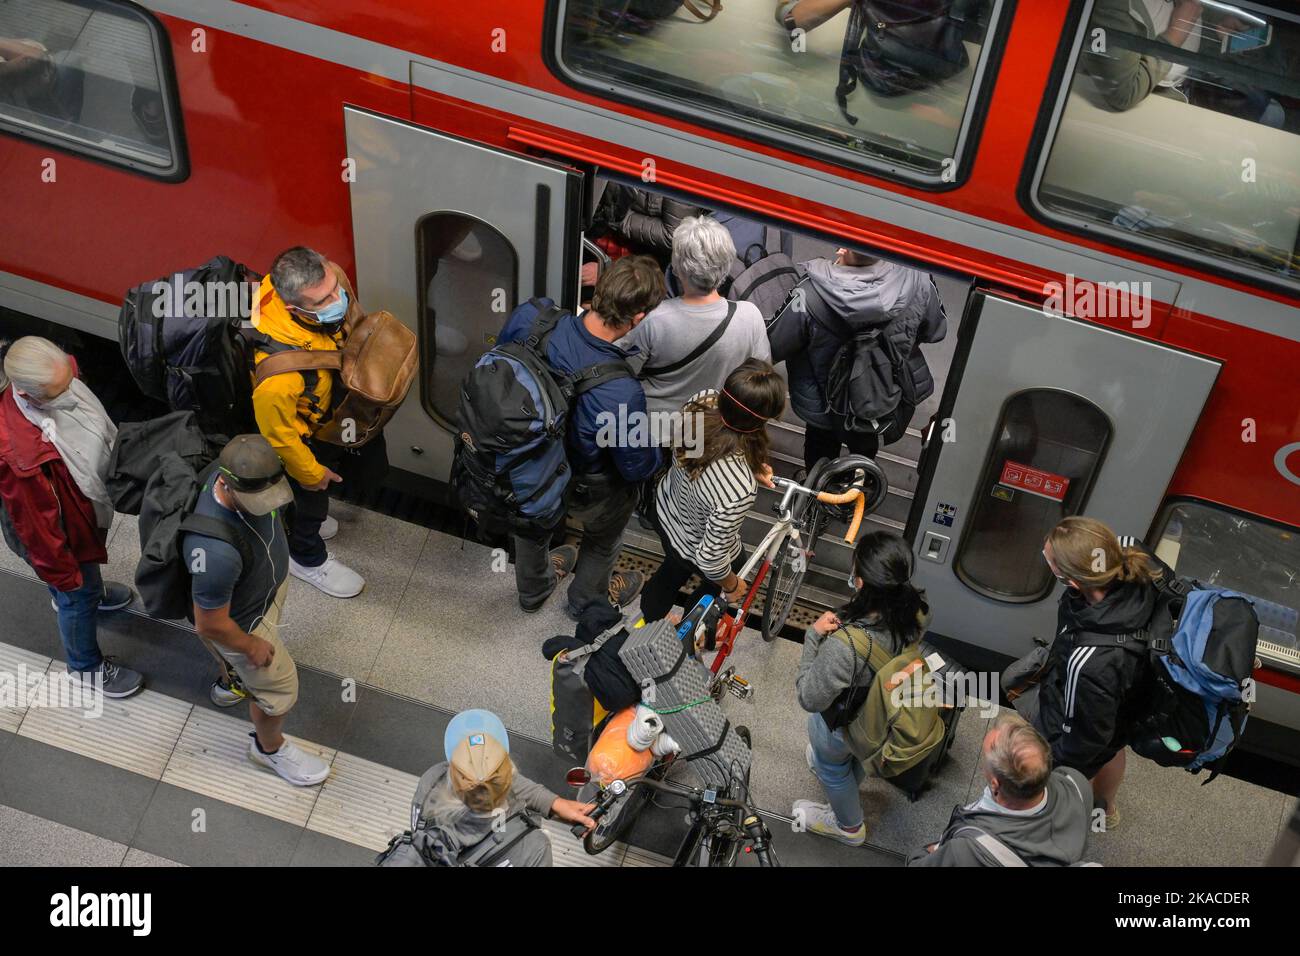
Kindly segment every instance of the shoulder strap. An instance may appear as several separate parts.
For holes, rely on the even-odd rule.
[[[610,381],[622,378],[636,378],[631,368],[626,362],[619,360],[596,364],[580,370],[571,376],[570,381],[575,397]]]
[[[540,354],[545,358],[543,350],[547,341],[566,312],[554,304],[548,304],[533,296],[528,302],[537,310],[537,315],[522,343],[527,348]]]
[[[722,337],[734,316],[736,308],[736,302],[728,300],[728,306],[726,315],[710,334],[693,350],[685,357],[666,366],[650,367],[643,367],[640,374],[644,377],[653,377],[672,373],[694,362],[706,352]]]
[[[183,519],[178,529],[179,534],[194,533],[221,541],[235,548],[241,560],[240,582],[251,570],[254,560],[251,548],[243,536],[225,522],[218,518],[197,514],[191,514]],[[188,564],[186,557],[182,555],[182,559]]]
[[[526,810],[521,810],[508,816],[501,831],[489,831],[488,835],[470,847],[462,851],[458,860],[458,865],[466,867],[491,867],[497,863],[530,832],[539,826]]]
[[[627,626],[629,616],[623,615],[615,624],[608,628],[586,645],[564,652],[564,656],[568,662],[574,662],[597,651],[614,635]]]
[[[997,861],[1000,866],[1007,867],[1028,867],[1027,863],[1003,843],[979,828],[967,825],[953,832],[953,837],[965,835],[970,836],[983,849]]]
[[[338,350],[307,350],[290,347],[269,355],[256,365],[254,373],[254,385],[259,385],[272,376],[292,372],[321,370],[340,371],[342,366],[342,352]]]

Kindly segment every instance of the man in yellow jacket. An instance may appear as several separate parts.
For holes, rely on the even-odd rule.
[[[330,484],[343,480],[330,465],[338,465],[344,449],[311,439],[314,432],[331,410],[333,372],[288,372],[266,378],[254,388],[253,404],[259,430],[281,458],[295,495],[289,522],[290,573],[332,596],[346,599],[361,593],[365,583],[361,575],[336,560],[323,543],[338,532],[338,522],[328,516]],[[364,314],[343,269],[307,247],[294,247],[277,255],[255,298],[251,324],[270,341],[255,348],[254,359],[258,364],[268,356],[289,349],[340,350],[348,332]]]

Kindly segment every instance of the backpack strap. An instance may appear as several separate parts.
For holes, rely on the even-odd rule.
[[[628,615],[624,614],[615,624],[608,628],[586,645],[567,651],[563,652],[566,661],[571,663],[596,652],[612,637],[628,625]]]
[[[971,839],[1003,867],[1029,867],[1022,858],[1003,843],[979,828],[971,825],[966,825],[953,832],[952,837],[965,836]]]
[[[626,362],[619,360],[589,366],[574,373],[569,380],[574,397],[578,396],[608,382],[622,378],[636,378],[631,368]]]
[[[536,297],[532,297],[528,301],[536,309],[538,314],[521,344],[545,359],[544,349],[546,344],[561,318],[568,313],[553,303],[548,303]]]
[[[540,826],[525,808],[508,816],[500,832],[492,830],[482,839],[470,847],[462,851],[456,864],[463,867],[491,867],[496,865],[508,854],[510,850],[532,831]]]
[[[312,371],[340,371],[342,366],[342,354],[340,350],[308,350],[287,346],[283,349],[273,352],[256,365],[254,373],[255,387],[270,377],[291,372]]]
[[[241,534],[221,519],[199,514],[190,514],[182,520],[178,528],[178,534],[193,533],[223,542],[236,549],[241,561],[241,570],[235,586],[242,584],[250,572],[255,560],[250,546]],[[188,569],[188,560],[183,557]]]
[[[734,316],[736,308],[736,302],[728,300],[728,306],[726,315],[722,320],[704,340],[684,358],[664,366],[650,367],[642,367],[641,372],[642,377],[654,377],[668,374],[676,371],[694,362],[704,354],[722,337]]]

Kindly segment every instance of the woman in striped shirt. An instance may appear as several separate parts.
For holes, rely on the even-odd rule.
[[[741,525],[756,498],[758,483],[773,487],[766,422],[782,414],[786,401],[786,385],[770,363],[751,357],[729,375],[721,392],[700,392],[682,410],[703,440],[691,449],[677,441],[672,466],[659,482],[654,493],[652,518],[663,545],[666,558],[642,591],[641,608],[646,622],[665,618],[677,602],[679,589],[695,573],[703,582],[684,607],[690,608],[705,594],[717,595],[721,591],[733,602],[743,598],[747,584],[735,573],[742,565]]]

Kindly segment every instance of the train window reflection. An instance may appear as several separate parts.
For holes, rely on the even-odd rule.
[[[1204,585],[1234,590],[1253,598],[1260,623],[1259,655],[1300,664],[1300,639],[1297,635],[1297,621],[1300,616],[1300,532],[1202,503],[1185,501],[1168,507],[1155,546],[1156,554],[1183,577],[1193,578]]]
[[[452,428],[457,417],[460,384],[484,352],[490,348],[517,301],[518,256],[511,242],[491,224],[461,213],[441,212],[425,216],[417,225],[418,280],[420,297],[421,399],[426,412],[445,427]]]
[[[732,0],[558,0],[557,58],[570,80],[605,94],[612,92],[656,110],[668,108],[707,123],[908,180],[934,183],[953,182],[972,127],[978,88],[992,77],[982,79],[1003,0]]]
[[[0,5],[0,128],[157,175],[174,176],[181,171],[177,107],[163,74],[165,36],[153,18],[132,6],[107,0],[10,0]]]
[[[1253,3],[1213,3],[1196,0],[1095,0],[1079,32],[1072,80],[1064,92],[1053,142],[1039,173],[1036,200],[1045,214],[1107,230],[1137,244],[1293,281],[1300,276],[1300,20]]]
[[[1081,512],[1113,431],[1109,419],[1096,405],[1079,395],[1052,389],[1030,389],[1008,398],[952,565],[959,579],[981,595],[1008,603],[1028,603],[1041,599],[1051,592],[1055,580],[1042,555],[1043,543],[1051,530],[1065,517]]]

